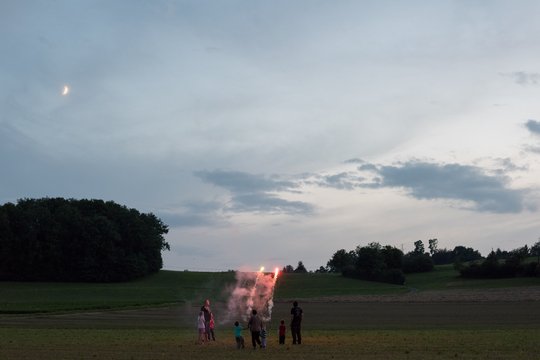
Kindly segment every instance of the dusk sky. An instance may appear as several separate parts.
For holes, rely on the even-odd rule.
[[[538,241],[540,234],[540,33],[539,1],[256,1],[142,1],[124,0],[82,1],[0,0],[0,204],[24,198],[58,197],[107,199],[160,217],[170,228],[166,238],[172,249],[163,253],[165,269],[208,271],[295,265],[301,260],[310,271],[326,264],[335,251],[375,242],[411,251],[416,240],[438,239],[439,248],[473,247],[485,255],[493,248],[508,250]]]

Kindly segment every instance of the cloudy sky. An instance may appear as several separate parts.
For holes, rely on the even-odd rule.
[[[411,250],[415,240],[439,239],[439,249],[467,245],[486,255],[492,248],[511,249],[536,242],[540,234],[540,46],[538,40],[540,3],[536,1],[271,1],[244,0],[184,1],[47,1],[1,0],[0,11],[0,204],[23,198],[56,197],[105,199],[160,216],[171,229],[166,237],[172,251],[164,253],[165,269],[218,270],[296,265],[301,259],[309,270],[325,264],[335,251],[377,242]],[[62,96],[63,86],[69,86],[69,93]]]

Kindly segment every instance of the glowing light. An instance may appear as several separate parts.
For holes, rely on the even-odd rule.
[[[276,267],[275,269],[274,276],[274,282],[278,280],[277,279],[279,272],[279,268]]]
[[[262,273],[264,270],[265,269],[264,266],[261,266],[260,270],[258,271]]]
[[[64,96],[68,95],[68,94],[70,91],[70,89],[68,85],[64,85],[63,88],[62,93],[60,93]]]

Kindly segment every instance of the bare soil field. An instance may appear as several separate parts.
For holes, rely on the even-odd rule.
[[[338,296],[303,299],[297,299],[304,310],[304,325],[306,329],[320,330],[333,329],[410,329],[433,328],[475,328],[512,327],[528,328],[540,326],[540,287],[524,287],[522,288],[474,290],[424,291],[397,295]],[[65,328],[140,328],[193,328],[200,304],[186,302],[162,307],[119,310],[50,314],[0,315],[0,327]],[[280,319],[288,320],[292,299],[276,299],[270,328],[276,328]],[[222,322],[226,315],[226,303],[213,303],[213,309],[218,323],[216,328],[229,328],[230,321]]]

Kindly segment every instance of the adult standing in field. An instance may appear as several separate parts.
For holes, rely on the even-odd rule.
[[[258,315],[257,316],[257,311],[253,308],[252,313],[248,323],[248,328],[250,329],[251,333],[252,343],[253,349],[256,349],[257,343],[262,349],[262,346],[260,336],[261,331],[262,327],[262,321]]]
[[[298,302],[294,300],[293,305],[293,306],[291,310],[291,332],[293,341],[293,345],[296,344],[301,344],[301,325],[303,314],[303,310],[298,306]]]
[[[203,311],[205,322],[205,329],[207,340],[210,340],[210,322],[212,317],[212,313],[210,307],[210,300],[206,299],[204,304],[201,308],[202,313]]]

